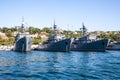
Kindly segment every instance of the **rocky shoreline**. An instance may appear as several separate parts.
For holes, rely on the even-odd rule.
[[[14,49],[14,45],[0,45],[0,51],[9,51]],[[39,46],[37,45],[32,45],[32,50],[33,50],[37,47]]]

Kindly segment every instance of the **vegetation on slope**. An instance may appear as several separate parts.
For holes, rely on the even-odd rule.
[[[46,39],[41,38],[40,34],[41,36],[42,34],[40,33],[44,32],[48,34],[49,35],[45,35],[48,37],[52,35],[53,31],[51,28],[45,27],[41,29],[33,27],[34,26],[30,26],[27,30],[31,35],[38,34],[39,36],[35,38],[32,39],[34,45],[35,44],[39,44],[39,43],[44,41]],[[14,39],[15,35],[14,37],[13,32],[19,32],[22,30],[19,28],[14,28],[2,27],[4,28],[0,28],[0,32],[5,33],[8,38],[9,39],[4,39],[0,38],[0,45],[9,45],[14,43]],[[120,40],[120,31],[112,31],[102,32],[104,31],[99,32],[99,35],[97,31],[93,31],[95,32],[89,32],[89,34],[96,34],[98,38],[102,39],[107,38],[111,40],[112,41],[116,41]],[[81,31],[77,31],[63,30],[63,31],[59,33],[63,34],[68,38],[81,37],[82,36],[82,32]]]

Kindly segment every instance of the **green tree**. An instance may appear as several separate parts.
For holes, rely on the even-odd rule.
[[[6,27],[3,27],[2,31],[3,29],[3,33],[5,33],[10,29]]]
[[[53,30],[49,29],[51,28],[45,27],[40,31],[48,33],[50,37],[53,33]]]
[[[11,37],[12,36],[12,32],[13,31],[9,30],[5,33],[8,37]]]
[[[31,34],[40,33],[41,32],[39,28],[35,28],[31,26],[29,28],[29,33]]]

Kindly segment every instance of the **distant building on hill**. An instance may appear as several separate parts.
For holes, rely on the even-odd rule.
[[[15,36],[20,32],[16,31],[11,34],[14,36]]]
[[[41,32],[40,35],[40,37],[46,40],[47,38],[48,40],[48,36],[49,34],[45,32]]]
[[[29,35],[33,38],[37,38],[38,37],[38,33],[34,34]]]
[[[44,32],[39,33],[41,34],[35,33],[37,34],[31,34],[30,36],[33,38],[37,38],[41,37],[41,38],[46,40],[47,38],[48,40],[48,33]]]

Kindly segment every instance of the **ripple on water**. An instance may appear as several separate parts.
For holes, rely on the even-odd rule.
[[[51,52],[35,51],[26,54],[22,53],[15,52],[9,51],[5,51],[0,53],[0,80],[40,80],[109,80],[113,79],[112,80],[116,79],[116,80],[120,79],[120,58],[119,51],[115,51],[99,52],[72,52],[68,53],[60,52]]]

